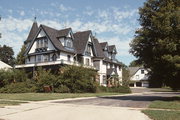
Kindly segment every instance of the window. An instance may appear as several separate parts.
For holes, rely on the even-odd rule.
[[[56,54],[53,54],[52,59],[52,61],[56,61],[57,57]]]
[[[67,47],[72,48],[72,41],[71,40],[67,40],[66,45]]]
[[[44,47],[47,48],[48,46],[48,40],[46,39],[44,39]]]
[[[88,58],[86,58],[86,65],[89,66],[90,65],[89,61],[90,62]]]
[[[38,62],[42,61],[41,60],[41,55],[36,56],[38,57]]]
[[[107,84],[106,77],[107,76],[103,75],[103,84]]]
[[[49,60],[49,56],[48,55],[44,55],[44,61],[48,61]]]
[[[139,75],[136,75],[136,79],[139,79]]]
[[[141,74],[144,74],[144,70],[141,70]]]
[[[68,55],[67,56],[68,61],[72,61],[70,59],[72,58],[70,57],[72,56]]]
[[[40,47],[43,47],[43,39],[41,39],[40,42]]]
[[[37,42],[37,48],[39,48],[39,40],[35,41]]]

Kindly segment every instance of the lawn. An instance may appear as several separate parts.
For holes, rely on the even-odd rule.
[[[115,95],[119,95],[124,93],[20,93],[8,94],[0,93],[0,99],[15,100],[31,101],[38,101],[51,100],[60,99],[71,98],[86,97],[98,97],[102,96]]]
[[[180,96],[176,97],[173,97],[164,101],[154,101],[149,105],[149,109],[150,107],[151,109],[143,110],[142,112],[149,116],[151,119],[156,120],[180,120]],[[150,110],[153,108],[154,109],[165,109],[163,110]]]
[[[180,111],[172,111],[158,110],[143,110],[142,112],[149,116],[151,119],[156,120],[180,120]]]
[[[15,101],[1,100],[0,101],[0,107],[2,107],[10,105],[18,105],[22,103],[26,103],[28,102]]]

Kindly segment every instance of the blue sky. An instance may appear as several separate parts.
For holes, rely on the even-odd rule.
[[[62,29],[66,27],[72,27],[73,32],[87,30],[91,29],[93,33],[99,40],[101,42],[107,41],[111,45],[115,44],[118,52],[117,56],[118,60],[119,60],[127,65],[136,58],[129,54],[129,42],[133,39],[135,30],[140,27],[137,20],[139,16],[138,13],[138,8],[142,6],[145,0],[0,0],[0,14],[2,18],[0,25],[0,33],[2,33],[2,38],[0,38],[0,46],[5,44],[12,47],[15,53],[15,55],[19,52],[21,47],[26,39],[29,31],[33,22],[34,16],[36,16],[38,24],[44,24],[48,26],[53,27],[57,29]]]

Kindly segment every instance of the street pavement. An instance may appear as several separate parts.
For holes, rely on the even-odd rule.
[[[180,95],[180,93],[168,93],[170,92],[162,93],[156,93],[148,91],[144,91],[146,92],[136,92],[132,94],[107,97],[99,97],[81,98],[54,100],[27,103],[16,106],[8,106],[4,108],[0,108],[0,119],[9,120],[150,120],[147,116],[142,113],[141,110],[145,108],[149,105],[151,101],[156,100],[162,100],[167,99],[170,97]]]

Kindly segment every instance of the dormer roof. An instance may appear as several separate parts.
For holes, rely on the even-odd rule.
[[[73,34],[74,38],[74,43],[73,41],[74,45],[74,46],[76,50],[77,54],[83,54],[85,50],[86,46],[86,45],[88,42],[88,40],[90,36],[92,33],[89,29],[88,31],[78,32],[77,32]]]

